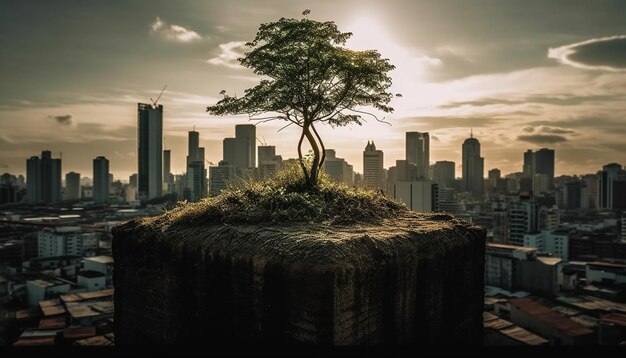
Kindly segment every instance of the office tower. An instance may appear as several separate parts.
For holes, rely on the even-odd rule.
[[[416,179],[428,179],[429,157],[429,132],[406,132],[406,160],[410,163],[415,164],[417,170]]]
[[[449,161],[437,161],[433,167],[433,181],[438,184],[440,189],[445,188],[453,188],[455,179],[455,162]]]
[[[206,171],[204,157],[204,148],[199,146],[199,133],[195,131],[190,131],[188,137],[187,173],[187,184],[186,188],[188,191],[188,199],[191,201],[197,201],[206,196]]]
[[[236,138],[224,138],[223,143],[223,161],[234,166],[236,161],[237,161],[237,142]]]
[[[337,158],[336,154],[334,149],[325,149],[325,160],[322,166],[322,168],[326,173],[331,180],[351,186],[354,184],[353,171],[353,166],[349,164],[342,158]]]
[[[263,179],[267,178],[273,175],[278,169],[282,162],[282,158],[280,155],[276,155],[276,150],[275,146],[269,146],[266,145],[258,147],[258,159],[259,177]]]
[[[523,159],[523,177],[528,178],[532,178],[533,174],[533,164],[534,156],[532,150],[528,149],[524,154]]]
[[[480,155],[480,144],[478,140],[472,136],[465,140],[462,146],[462,174],[463,190],[470,193],[476,197],[480,197],[483,195],[484,181],[484,159]]]
[[[437,184],[429,180],[412,180],[414,181],[402,182],[397,182],[392,185],[392,189],[389,194],[391,196],[395,199],[404,203],[410,210],[427,213],[429,212],[438,211],[438,188]]]
[[[163,180],[169,193],[170,189],[171,184],[173,184],[172,180],[173,180],[171,172],[171,150],[164,150],[163,153]]]
[[[217,166],[209,166],[209,179],[210,181],[209,192],[211,196],[216,196],[220,194],[222,190],[226,189],[230,183],[232,183],[236,178],[236,168],[231,164],[224,161],[220,161]]]
[[[108,202],[109,190],[109,160],[102,156],[100,156],[93,160],[93,197],[95,202],[100,204]]]
[[[138,182],[138,175],[139,174],[135,173],[129,176],[129,182],[130,186],[137,188]]]
[[[33,156],[27,160],[26,176],[27,194],[27,202],[31,204],[36,204],[40,202],[42,197],[41,190],[42,190],[41,183],[41,171],[40,158],[36,156]]]
[[[244,125],[236,125],[235,128],[236,149],[235,166],[242,170],[256,167],[256,126],[249,124]]]
[[[27,160],[27,201],[30,203],[54,203],[62,200],[61,159],[53,159],[50,151],[42,151],[41,158],[33,157]]]
[[[583,186],[581,181],[579,181],[566,183],[562,188],[563,196],[563,208],[572,210],[581,208],[582,204],[582,198]]]
[[[541,193],[546,192],[549,190],[550,186],[550,178],[545,174],[543,174],[537,173],[533,175],[532,180],[532,190],[534,194],[538,194]]]
[[[151,105],[142,103],[138,103],[138,191],[139,199],[143,201],[158,197],[162,195],[163,171],[162,165],[163,155],[162,142],[163,134],[163,106],[159,105],[155,107]]]
[[[603,209],[614,209],[614,203],[615,195],[614,190],[615,182],[623,180],[626,178],[626,173],[620,164],[616,163],[609,163],[611,164],[604,165],[602,170],[597,173],[597,180],[598,208]]]
[[[555,151],[552,149],[543,148],[533,153],[533,176],[537,174],[543,174],[547,176],[548,184],[548,189],[554,189],[555,158]]]
[[[384,173],[383,169],[384,155],[382,150],[377,150],[373,140],[370,144],[369,140],[363,152],[363,171],[364,185],[365,187],[377,190],[384,188]]]
[[[492,188],[496,188],[498,183],[498,181],[501,177],[501,172],[499,169],[495,168],[488,171],[488,179],[489,187]]]
[[[523,246],[524,242],[524,234],[539,231],[538,208],[537,204],[529,200],[521,200],[519,201],[510,203],[509,208],[509,218],[508,222],[509,234],[508,240],[511,245]]]
[[[80,200],[80,173],[70,172],[65,175],[65,200]]]

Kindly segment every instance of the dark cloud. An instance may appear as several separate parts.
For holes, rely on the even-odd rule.
[[[392,124],[398,128],[398,130],[409,130],[418,127],[426,127],[430,131],[448,128],[469,128],[475,128],[488,127],[496,123],[499,119],[494,116],[490,117],[486,117],[484,114],[480,116],[471,117],[450,117],[446,116],[436,117],[415,117],[403,118],[398,121],[394,121]]]
[[[595,95],[585,96],[563,95],[559,96],[543,95],[534,95],[519,99],[512,100],[493,98],[487,98],[471,101],[452,102],[444,105],[438,106],[443,109],[452,109],[464,106],[468,106],[481,107],[495,105],[507,105],[530,104],[548,104],[564,106],[573,106],[593,102],[601,102],[623,100],[623,96],[611,95]]]
[[[529,127],[525,127],[524,126],[523,131],[526,132],[530,133],[534,131],[534,127],[527,126]]]
[[[555,134],[570,134],[575,133],[575,131],[570,129],[561,128],[545,126],[541,128],[541,131],[544,133]]]
[[[0,162],[0,168],[7,169],[11,167],[6,163],[2,162],[1,164]]]
[[[617,70],[626,70],[626,35],[619,35],[610,37],[598,38],[589,40],[556,48],[550,48],[548,52],[548,57],[555,59],[564,64],[576,67],[590,69]]]
[[[550,144],[562,142],[566,142],[568,138],[558,135],[551,135],[535,134],[533,135],[521,135],[517,137],[517,140],[538,144]]]
[[[60,125],[67,126],[68,126],[72,124],[72,116],[70,115],[61,115],[57,116],[48,116],[48,118],[53,119]]]

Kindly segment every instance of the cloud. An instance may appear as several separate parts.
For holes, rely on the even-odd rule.
[[[617,35],[608,37],[598,38],[550,49],[548,51],[548,58],[555,59],[563,64],[579,68],[604,70],[613,71],[626,71],[626,35]]]
[[[219,65],[228,67],[233,68],[242,68],[237,60],[237,59],[244,56],[246,42],[242,41],[234,41],[218,45],[219,46],[221,53],[216,57],[207,60],[208,63],[215,65]]]
[[[72,117],[71,115],[67,115],[51,116],[51,115],[47,118],[54,119],[59,125],[68,126],[72,124]]]
[[[452,102],[439,106],[439,108],[446,109],[452,109],[464,106],[483,107],[495,105],[508,105],[531,104],[546,104],[564,106],[574,106],[586,103],[623,100],[623,96],[609,95],[587,95],[583,96],[569,95],[549,95],[537,94],[517,99],[483,98],[475,100],[467,101]]]
[[[575,133],[575,131],[570,129],[561,128],[545,126],[541,128],[541,131],[544,133],[555,134],[570,134]]]
[[[518,140],[538,144],[550,144],[562,142],[566,142],[568,138],[558,135],[551,135],[535,134],[533,135],[521,135],[517,137]]]
[[[532,132],[534,132],[534,127],[527,126],[529,127],[525,127],[524,126],[523,131],[531,133]]]
[[[151,28],[151,32],[156,33],[165,38],[171,40],[185,43],[194,41],[202,38],[198,33],[192,30],[179,25],[172,24],[168,24],[162,20],[157,16],[155,20],[150,26]]]

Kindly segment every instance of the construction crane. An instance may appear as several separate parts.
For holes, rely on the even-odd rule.
[[[164,92],[167,86],[167,84],[166,83],[156,100],[153,100],[151,97],[150,99],[152,102],[155,109],[158,108],[158,101]]]
[[[261,146],[266,146],[267,144],[263,136],[263,141],[261,141],[257,136],[256,140],[260,143]]]

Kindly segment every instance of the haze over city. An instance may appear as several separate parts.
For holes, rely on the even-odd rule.
[[[396,110],[385,118],[392,126],[372,120],[360,127],[319,128],[327,144],[362,173],[362,151],[370,139],[385,153],[385,168],[404,158],[406,131],[430,132],[430,161],[451,160],[461,165],[461,144],[471,133],[481,141],[485,172],[494,167],[505,173],[522,171],[523,151],[545,147],[556,149],[555,175],[595,173],[607,162],[623,163],[626,147],[624,126],[626,87],[626,2],[605,0],[600,7],[577,1],[475,2],[461,1],[315,1],[232,1],[226,2],[110,1],[99,3],[74,1],[52,2],[26,0],[0,2],[0,115],[0,171],[24,175],[26,158],[50,149],[56,157],[63,152],[63,172],[76,171],[90,177],[93,157],[107,156],[114,177],[125,179],[137,170],[137,104],[156,97],[166,83],[168,87],[162,97],[165,148],[171,149],[173,174],[186,171],[187,133],[195,126],[208,161],[216,163],[222,158],[222,138],[234,136],[234,125],[249,123],[246,116],[216,118],[205,113],[206,106],[218,102],[220,89],[236,95],[256,83],[258,77],[235,61],[244,52],[243,43],[252,39],[259,24],[283,17],[298,17],[305,8],[311,9],[311,19],[336,22],[341,30],[355,33],[346,46],[356,49],[376,49],[394,64],[392,92],[404,95],[390,103]],[[264,123],[257,127],[257,136],[285,158],[296,157],[297,127],[276,132],[284,123]]]

